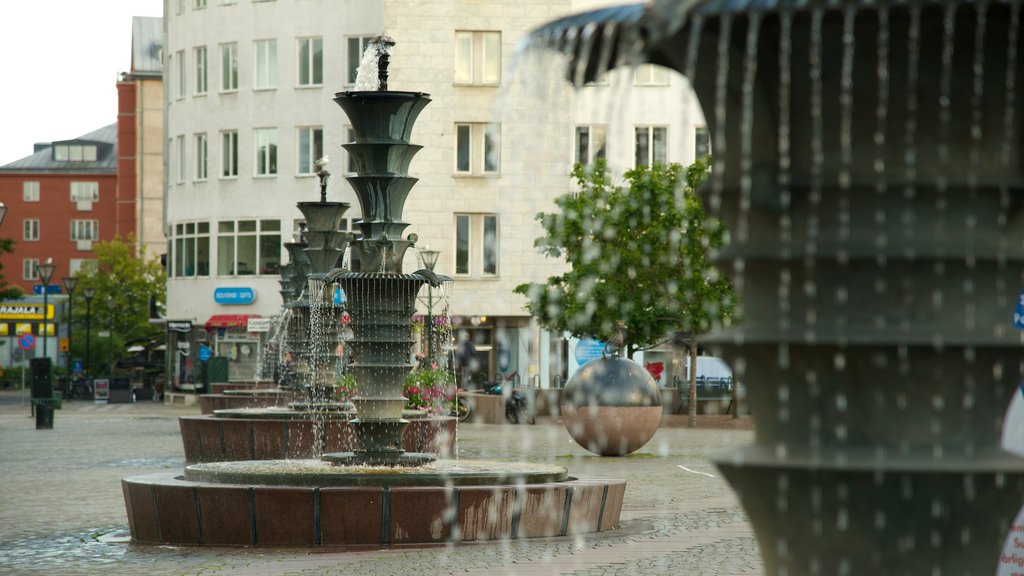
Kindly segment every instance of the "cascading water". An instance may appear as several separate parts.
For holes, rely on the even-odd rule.
[[[1023,355],[1011,316],[1024,275],[1023,230],[1016,213],[1021,182],[1019,73],[1020,2],[750,2],[657,0],[646,5],[615,7],[555,22],[535,32],[531,41],[571,56],[566,76],[579,86],[617,65],[636,65],[634,58],[672,67],[688,77],[706,110],[713,146],[713,173],[706,192],[709,207],[729,224],[732,243],[718,255],[744,305],[742,326],[712,338],[746,386],[756,423],[756,444],[718,463],[740,496],[758,534],[768,574],[994,574],[999,547],[1024,492],[1024,463],[999,449],[1003,413],[1016,389]],[[596,26],[607,34],[581,33]]]

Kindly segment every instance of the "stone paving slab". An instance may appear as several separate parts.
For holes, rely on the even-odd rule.
[[[626,458],[600,458],[578,447],[557,422],[545,421],[534,426],[464,425],[458,429],[461,457],[552,463],[567,467],[571,473],[627,479],[621,529],[588,536],[407,548],[315,551],[232,548],[185,548],[105,543],[99,537],[128,531],[120,480],[125,476],[182,470],[184,459],[177,417],[199,413],[197,407],[144,402],[115,405],[71,401],[55,412],[54,430],[35,430],[28,405],[12,390],[0,393],[0,574],[32,574],[261,575],[407,574],[612,575],[663,574],[723,576],[759,576],[761,559],[751,530],[731,490],[706,458],[752,441],[751,430],[717,429],[703,426],[736,427],[736,423],[703,419],[699,429],[663,426],[646,447]]]

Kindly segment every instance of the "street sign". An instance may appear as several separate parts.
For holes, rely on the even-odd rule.
[[[73,359],[72,364],[72,374],[80,374],[84,372],[84,363],[82,359]]]
[[[61,294],[62,292],[61,286],[57,284],[47,285],[47,294]],[[34,294],[39,295],[43,295],[43,285],[37,284],[33,286],[33,290]]]
[[[30,333],[26,333],[19,336],[18,341],[19,347],[24,350],[33,350],[36,341],[34,336]]]

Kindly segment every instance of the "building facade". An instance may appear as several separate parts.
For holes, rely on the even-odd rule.
[[[457,279],[446,308],[458,330],[475,343],[478,381],[514,373],[545,386],[566,370],[567,351],[559,335],[542,334],[524,310],[525,300],[511,291],[518,283],[543,281],[564,266],[535,252],[533,241],[542,231],[534,215],[554,209],[553,198],[571,190],[569,175],[573,162],[605,155],[620,172],[640,160],[641,141],[645,161],[692,161],[703,118],[679,103],[687,88],[681,77],[647,67],[574,93],[563,81],[531,82],[532,70],[520,70],[512,87],[517,46],[528,31],[554,18],[598,5],[594,1],[540,0],[529,4],[462,0],[386,0],[374,3],[318,0],[169,0],[165,5],[166,202],[169,245],[167,319],[194,325],[181,354],[194,364],[201,343],[230,360],[233,379],[255,376],[266,333],[249,332],[248,319],[273,317],[281,308],[277,273],[286,256],[281,244],[296,236],[302,218],[294,203],[319,198],[313,161],[326,154],[331,157],[329,200],[352,203],[345,224],[350,230],[361,215],[356,197],[342,176],[351,169],[342,145],[349,140],[348,119],[332,100],[333,93],[353,89],[357,65],[370,38],[383,33],[398,41],[391,60],[389,89],[430,93],[432,101],[418,119],[412,140],[423,147],[411,164],[410,175],[419,179],[406,204],[404,218],[419,244],[442,252],[435,270]],[[601,101],[623,84],[639,84],[650,106],[609,120]],[[181,383],[188,371],[184,360],[171,370]],[[422,267],[411,250],[407,271]]]

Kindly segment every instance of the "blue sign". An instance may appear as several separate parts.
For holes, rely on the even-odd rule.
[[[605,343],[601,341],[588,338],[584,338],[579,341],[576,346],[574,355],[578,365],[582,365],[591,360],[602,357],[605,347]]]
[[[333,305],[339,307],[344,306],[347,302],[347,296],[340,286],[335,286],[333,297]]]
[[[60,285],[54,285],[52,284],[47,286],[46,294],[61,294],[62,290]],[[37,284],[33,286],[33,290],[34,294],[39,295],[43,295],[43,285]]]
[[[200,344],[198,354],[198,359],[201,361],[205,361],[209,360],[212,356],[212,351],[210,347],[204,344]]]
[[[19,347],[25,350],[33,350],[36,341],[34,336],[30,333],[26,333],[19,336],[18,341]]]
[[[229,305],[245,305],[253,303],[255,299],[255,293],[253,289],[249,287],[223,287],[215,289],[214,294],[215,303]]]
[[[1023,288],[1018,298],[1014,311],[1013,320],[1014,327],[1019,330],[1024,330],[1024,290]]]
[[[82,359],[73,359],[72,364],[72,374],[80,374],[84,372],[84,363]]]

